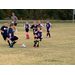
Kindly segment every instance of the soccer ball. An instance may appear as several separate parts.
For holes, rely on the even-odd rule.
[[[21,47],[24,48],[27,46],[24,44],[23,43]]]

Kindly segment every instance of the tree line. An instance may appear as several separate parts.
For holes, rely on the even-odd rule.
[[[14,11],[15,14],[18,18],[19,19],[22,17],[23,20],[36,20],[44,18],[42,19],[46,20],[44,19],[57,20],[72,20],[73,10],[71,9],[0,9],[0,20],[6,20],[4,19],[8,20],[11,19],[11,16]]]

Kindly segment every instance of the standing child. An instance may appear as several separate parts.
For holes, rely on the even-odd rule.
[[[53,28],[50,22],[49,21],[48,19],[46,24],[47,25],[45,25],[47,30],[47,34],[46,38],[47,38],[49,34],[49,39],[51,37],[50,32],[50,28]]]
[[[44,31],[44,26],[42,25],[41,20],[38,20],[38,26],[41,26],[43,29]]]
[[[9,39],[13,42],[10,44],[10,48],[13,48],[13,45],[18,41],[18,37],[14,36],[14,30],[13,32],[14,24],[12,23],[11,22],[10,27],[8,33],[8,35]]]
[[[10,42],[8,38],[8,32],[7,21],[6,23],[5,21],[4,26],[1,27],[0,32],[1,30],[1,35],[2,35],[4,40],[8,42],[8,43],[10,47]]]
[[[29,39],[29,33],[28,35],[30,24],[29,26],[28,21],[26,21],[26,24],[24,26],[26,33],[26,38]]]
[[[38,48],[39,46],[39,41],[41,41],[43,37],[42,34],[41,26],[38,26],[37,28],[37,32],[36,30],[35,35],[37,35],[37,36],[34,40],[34,46],[32,47],[36,48],[34,47]]]
[[[35,34],[35,33],[37,30],[38,25],[37,25],[36,21],[33,21],[33,26],[32,24],[31,29],[33,29],[33,31],[34,39],[36,37]]]

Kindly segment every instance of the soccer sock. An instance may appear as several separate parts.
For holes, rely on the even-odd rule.
[[[39,47],[39,41],[37,41],[37,47]]]
[[[29,35],[27,33],[27,38],[29,38]]]
[[[8,39],[7,43],[8,41],[9,47],[10,45],[10,41]]]
[[[26,33],[26,37],[27,39],[27,35]]]
[[[49,32],[49,36],[50,38],[50,34]]]
[[[10,46],[13,47],[13,45],[17,42],[12,42]]]
[[[36,46],[36,41],[34,41],[34,46]]]
[[[48,32],[47,35],[48,37]]]

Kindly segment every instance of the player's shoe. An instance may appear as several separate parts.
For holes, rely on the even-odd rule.
[[[51,38],[51,36],[48,37]]]
[[[48,38],[48,36],[45,37]]]
[[[18,32],[17,28],[16,31],[17,32]]]
[[[13,47],[9,46],[11,47],[8,48],[15,48]]]
[[[36,48],[36,46],[33,46],[33,48]]]
[[[35,47],[38,48],[40,47]]]

